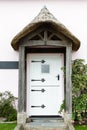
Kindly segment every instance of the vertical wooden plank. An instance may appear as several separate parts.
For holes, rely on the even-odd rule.
[[[47,30],[45,30],[44,33],[44,43],[46,46],[47,42]]]
[[[72,50],[72,46],[69,46],[69,44],[66,48],[66,111],[68,114],[72,114],[72,91],[71,78],[71,56]]]
[[[66,79],[64,75],[64,99],[66,99]],[[64,66],[66,66],[66,51],[64,51]],[[65,74],[64,74],[65,75]]]
[[[18,111],[20,112],[24,112],[25,111],[26,99],[26,95],[25,97],[26,92],[25,83],[25,47],[21,46],[19,48],[19,82],[18,95]]]

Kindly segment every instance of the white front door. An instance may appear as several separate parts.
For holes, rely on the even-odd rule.
[[[61,69],[62,66],[63,68],[63,54],[28,54],[27,57],[27,111],[29,116],[41,116],[39,115],[46,116],[55,116],[59,115],[58,112],[62,103],[64,97],[63,72]]]

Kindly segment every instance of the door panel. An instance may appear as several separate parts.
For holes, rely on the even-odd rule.
[[[63,100],[64,95],[63,84],[63,73],[61,69],[62,66],[63,68],[63,54],[29,54],[27,57],[27,62],[28,60],[27,67],[27,82],[28,88],[27,99],[27,110],[30,116],[41,115],[58,115],[58,111]]]

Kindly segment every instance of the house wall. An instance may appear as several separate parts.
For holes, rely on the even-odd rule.
[[[51,13],[62,23],[81,41],[81,45],[80,48],[77,52],[72,52],[72,59],[75,59],[80,58],[85,59],[86,64],[87,62],[87,20],[86,15],[87,17],[87,1],[85,0],[1,0],[0,3],[0,45],[0,62],[3,61],[17,61],[19,60],[18,51],[13,50],[13,49],[10,44],[14,36],[20,31],[29,23],[33,20],[33,19],[40,11],[43,6],[46,6]],[[16,96],[18,96],[18,69],[0,69],[0,92],[5,91],[10,91]]]

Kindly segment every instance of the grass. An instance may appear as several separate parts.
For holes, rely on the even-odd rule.
[[[1,123],[0,126],[0,130],[14,130],[14,128],[15,128],[17,124],[15,123],[10,123],[12,124],[8,123],[3,123],[5,124]],[[84,126],[80,125],[75,125],[75,130],[87,130],[87,125],[82,125]]]
[[[75,130],[87,130],[87,125],[75,125]]]
[[[7,123],[3,123],[5,124],[1,123],[0,126],[0,130],[14,130],[14,128],[15,128],[17,124],[15,123],[10,123],[12,124],[8,123],[10,124]]]

